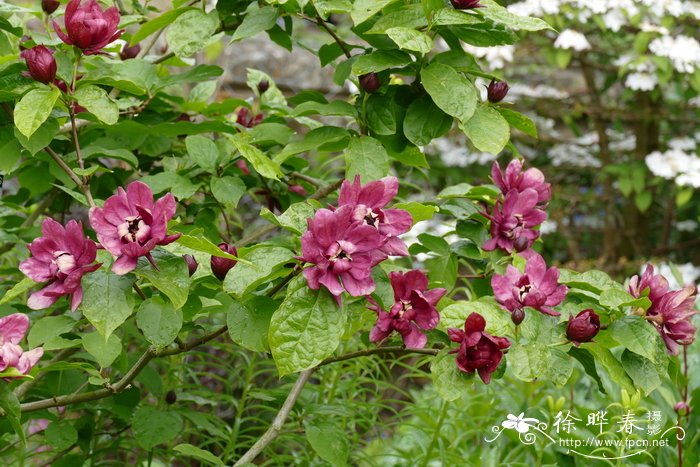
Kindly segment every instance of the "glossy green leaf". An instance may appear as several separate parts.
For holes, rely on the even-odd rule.
[[[433,63],[421,71],[422,84],[437,106],[446,113],[457,118],[462,122],[467,122],[475,113],[478,99],[476,89],[473,83],[449,66],[439,63]]]
[[[346,172],[346,179],[353,180],[356,175],[360,175],[363,183],[380,179],[387,175],[389,171],[389,163],[388,154],[380,142],[373,138],[366,136],[352,139],[345,154]]]
[[[182,310],[173,308],[171,304],[158,299],[149,299],[142,302],[136,316],[136,323],[143,333],[148,342],[157,347],[164,347],[173,343],[183,325],[183,315]]]
[[[103,123],[109,125],[113,125],[117,123],[119,118],[119,109],[116,103],[110,98],[105,90],[97,86],[91,85],[85,85],[77,89],[74,96],[78,103],[99,119]]]
[[[497,110],[490,106],[480,106],[476,110],[472,118],[462,125],[463,130],[477,149],[486,152],[497,155],[504,149],[510,138],[510,131],[509,124]]]
[[[127,276],[119,276],[101,269],[82,277],[83,298],[80,308],[86,319],[98,330],[105,340],[132,314],[135,301],[132,289],[133,279]]]
[[[30,91],[16,104],[14,110],[14,122],[17,128],[25,137],[30,138],[34,133],[47,119],[60,95],[59,89],[53,86],[44,86]]]

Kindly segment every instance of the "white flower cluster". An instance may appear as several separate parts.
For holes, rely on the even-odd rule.
[[[651,91],[660,83],[656,74],[657,67],[651,59],[638,59],[631,55],[627,54],[617,59],[614,63],[617,66],[624,68],[632,73],[627,75],[624,85],[630,89],[638,91]]]
[[[606,25],[615,31],[620,29],[613,29],[614,25],[622,21],[626,24],[628,18],[644,15],[653,19],[659,19],[665,16],[678,17],[688,15],[700,19],[700,4],[694,0],[554,0],[524,0],[507,7],[510,11],[516,14],[526,16],[540,16],[562,14],[570,19],[575,19],[585,24],[592,15],[602,15]]]
[[[682,221],[676,222],[675,226],[678,231],[683,232],[694,232],[699,226],[699,224],[695,221],[691,219],[690,219]]]
[[[694,73],[696,69],[700,69],[700,43],[695,38],[683,35],[674,37],[668,36],[664,36],[654,39],[649,45],[649,50],[655,55],[668,58],[679,73]]]
[[[464,50],[469,53],[478,58],[484,59],[487,63],[489,69],[494,70],[503,69],[507,63],[513,62],[515,49],[514,45],[507,45],[488,47],[478,47],[467,44],[463,44]]]
[[[561,49],[571,49],[577,51],[581,51],[590,49],[591,45],[583,34],[572,29],[566,29],[561,32],[555,41],[554,46]]]
[[[675,180],[676,185],[685,186],[691,186],[695,188],[700,188],[700,157],[694,154],[696,147],[695,139],[687,138],[672,140],[669,144],[670,149],[664,152],[657,151],[653,152],[645,157],[645,162],[649,169],[654,175],[670,180]]]
[[[426,152],[433,154],[437,153],[444,164],[449,167],[466,167],[472,165],[487,165],[497,158],[495,155],[484,152],[470,152],[465,146],[465,141],[454,141],[446,137],[442,137],[431,141],[430,145],[425,148]]]
[[[555,145],[549,149],[547,154],[553,166],[568,166],[586,168],[598,168],[603,166],[597,156],[599,149],[597,134],[592,132],[583,135],[569,142]],[[622,152],[634,150],[636,140],[633,134],[618,133],[609,129],[608,134],[610,141],[610,149],[617,152]]]

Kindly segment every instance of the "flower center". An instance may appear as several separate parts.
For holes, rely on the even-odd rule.
[[[527,296],[529,293],[532,287],[530,284],[522,285],[519,289],[519,296],[521,301],[524,301]]]
[[[63,251],[56,251],[54,254],[54,258],[53,262],[61,273],[68,274],[75,269],[76,265],[75,258],[70,253]]]
[[[135,242],[144,240],[150,231],[150,227],[142,220],[141,216],[130,216],[125,219],[125,222],[118,226],[118,232],[121,239],[127,242]]]
[[[404,300],[400,300],[401,306],[401,307],[398,312],[398,316],[399,318],[403,318],[404,314],[412,309],[412,306],[410,302]]]

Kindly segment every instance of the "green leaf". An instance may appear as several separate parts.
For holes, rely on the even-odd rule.
[[[190,135],[185,140],[186,148],[189,156],[196,164],[202,168],[207,170],[212,173],[216,170],[219,153],[216,144],[209,138],[199,135]]]
[[[571,376],[573,369],[573,365],[572,358],[562,351],[557,349],[550,349],[550,361],[549,370],[547,375],[547,379],[551,380],[556,386],[561,388],[565,386]]]
[[[439,63],[433,63],[421,71],[421,81],[425,89],[431,97],[436,105],[446,113],[457,118],[463,123],[468,121],[474,114],[476,110],[478,98],[476,89],[473,83],[449,66]]]
[[[218,22],[215,10],[210,14],[205,13],[199,9],[193,9],[180,14],[168,28],[166,32],[166,39],[170,49],[173,52],[179,57],[189,57],[203,48],[211,39],[216,30]]]
[[[262,284],[271,280],[278,276],[281,268],[292,260],[294,255],[292,251],[286,248],[261,244],[251,248],[239,252],[240,258],[247,260],[247,264],[239,262],[229,271],[224,280],[224,290],[235,295],[240,298],[252,291]],[[292,270],[284,270],[285,275]]]
[[[375,15],[388,5],[395,2],[397,0],[355,0],[350,14],[355,26],[362,23]]]
[[[242,23],[236,30],[233,35],[230,43],[254,36],[273,27],[275,24],[278,16],[278,12],[276,8],[272,6],[267,6],[249,11],[244,18]]]
[[[587,271],[583,273],[577,273],[571,270],[561,269],[559,282],[568,286],[571,288],[575,288],[580,290],[592,292],[599,295],[605,290],[612,289],[625,290],[623,286],[612,279],[604,272],[596,270]]]
[[[373,52],[369,54],[358,56],[352,65],[352,72],[356,75],[360,76],[372,72],[379,72],[387,69],[404,67],[412,62],[411,56],[403,52],[395,50],[386,51],[382,50]]]
[[[85,85],[77,89],[74,96],[78,103],[99,119],[103,123],[109,125],[113,125],[117,123],[119,119],[119,109],[116,103],[110,98],[105,90],[95,85]]]
[[[401,209],[410,213],[413,220],[413,224],[415,224],[422,221],[431,219],[435,213],[439,212],[439,207],[434,205],[423,204],[415,202],[408,202],[406,203],[398,203],[393,206],[394,209]]]
[[[500,106],[496,108],[499,112],[511,126],[524,133],[534,138],[538,137],[537,129],[534,122],[528,117],[518,112]]]
[[[514,335],[514,326],[509,313],[495,303],[483,298],[476,301],[459,301],[449,305],[441,311],[441,320],[440,324],[443,329],[452,328],[463,329],[466,318],[472,313],[476,312],[482,316],[486,322],[486,331],[495,336]]]
[[[336,426],[329,423],[322,423],[316,424],[315,421],[305,423],[305,430],[306,438],[313,449],[322,459],[328,462],[335,467],[341,467],[346,465],[350,451],[350,445],[347,436],[343,430]]]
[[[226,465],[223,461],[209,451],[202,449],[191,444],[183,443],[185,444],[179,444],[173,448],[173,450],[180,453],[185,456],[194,458],[198,460],[203,462],[221,466]]]
[[[667,361],[665,358],[663,362],[656,363],[637,354],[625,349],[621,356],[621,361],[622,365],[633,381],[635,386],[642,389],[645,395],[648,395],[657,388],[662,385],[663,381],[667,376],[666,369]]]
[[[387,175],[389,171],[389,159],[386,151],[379,141],[373,138],[366,136],[352,139],[345,154],[346,172],[346,179],[353,180],[356,175],[360,175],[363,183],[380,179]]]
[[[642,308],[646,310],[651,306],[651,302],[648,297],[635,298],[631,295],[623,290],[615,289],[609,289],[603,291],[600,295],[599,303],[603,306],[618,309],[622,307],[627,307]]]
[[[389,29],[396,27],[402,27],[416,29],[424,27],[428,25],[425,13],[421,5],[415,4],[408,4],[382,15],[365,34],[383,34]]]
[[[265,154],[257,148],[253,146],[248,142],[249,136],[245,133],[239,133],[229,137],[236,148],[247,161],[252,164],[255,171],[264,177],[276,180],[283,175],[281,170],[279,164],[272,160]]]
[[[19,437],[22,444],[24,446],[26,442],[25,434],[20,421],[21,417],[21,410],[20,403],[18,399],[10,388],[10,386],[4,382],[0,386],[0,408],[4,411],[5,415],[15,432]]]
[[[80,308],[84,316],[106,340],[132,313],[135,301],[132,289],[133,280],[128,277],[116,275],[101,269],[82,277],[83,298]]]
[[[53,86],[44,86],[30,91],[16,104],[14,110],[14,122],[16,127],[25,137],[30,138],[34,133],[47,119],[51,113],[56,102],[60,95],[60,90]]]
[[[291,204],[285,212],[278,216],[275,215],[266,208],[263,208],[260,215],[267,220],[281,227],[300,235],[307,230],[307,219],[312,218],[315,213],[315,207],[307,201]]]
[[[312,115],[333,116],[344,116],[356,118],[357,112],[354,106],[346,101],[339,100],[335,100],[328,103],[322,103],[314,101],[309,101],[299,104],[291,114],[296,117]]]
[[[537,18],[520,16],[513,13],[498,4],[493,0],[482,0],[481,2],[485,7],[478,10],[484,17],[490,19],[495,22],[499,22],[515,30],[534,31],[545,29],[553,29],[544,20]]]
[[[157,347],[164,347],[172,343],[176,338],[182,327],[183,321],[183,314],[181,309],[174,309],[172,305],[156,298],[157,299],[146,299],[140,306],[136,316],[136,324],[143,333],[148,342]]]
[[[660,337],[652,324],[646,321],[643,317],[635,315],[627,315],[612,322],[609,327],[608,331],[615,341],[629,350],[646,358],[653,362],[657,362],[657,357],[656,344]]]
[[[290,292],[272,317],[269,333],[269,342],[273,357],[281,376],[313,368],[334,352],[339,345],[347,315],[339,308],[331,294],[324,287],[320,290],[312,290],[305,285],[293,291],[290,284]]]
[[[0,305],[4,304],[21,295],[25,293],[37,284],[35,281],[28,277],[24,277],[24,278],[7,290],[3,296],[0,300]]]
[[[595,360],[592,354],[587,350],[573,346],[568,349],[568,354],[575,358],[583,367],[586,373],[596,381],[599,391],[606,394],[606,392],[595,365]]]
[[[232,176],[226,176],[222,177],[213,177],[211,180],[211,190],[215,199],[227,207],[236,207],[241,197],[246,193],[247,187],[241,178]]]
[[[430,366],[432,380],[436,390],[441,397],[446,401],[450,402],[470,393],[470,388],[475,377],[460,371],[456,364],[455,355],[448,354],[448,349],[442,349],[439,354],[432,359]]]
[[[66,420],[60,421],[52,421],[47,427],[44,433],[45,439],[48,444],[52,446],[58,451],[62,451],[70,447],[78,441],[78,433],[73,424]]]
[[[532,341],[531,343],[524,345],[517,343],[509,348],[508,353],[509,369],[515,377],[523,381],[533,381],[545,377],[549,371],[550,365],[550,352],[546,345],[540,344]]]
[[[157,17],[150,20],[143,24],[137,32],[132,37],[130,41],[130,45],[135,45],[147,37],[159,30],[171,24],[177,17],[186,12],[195,9],[190,7],[177,8],[179,9],[170,10]]]
[[[497,155],[501,152],[510,139],[510,130],[508,122],[501,115],[497,110],[490,106],[479,106],[472,118],[462,125],[463,130],[477,149],[486,152]]]
[[[188,235],[182,235],[176,242],[190,249],[211,255],[224,258],[239,260],[239,258],[223,251],[215,244],[203,237],[196,237]]]
[[[15,136],[19,142],[32,156],[42,150],[50,144],[58,133],[60,129],[57,119],[49,118],[35,131],[31,138],[26,138],[15,126],[14,131]]]
[[[65,348],[66,340],[60,336],[66,333],[71,332],[76,323],[74,319],[68,316],[49,316],[44,317],[33,323],[29,331],[28,338],[28,343],[30,348],[35,348],[43,345],[45,351],[53,350],[61,348]]]
[[[386,30],[386,34],[398,45],[400,49],[426,54],[431,51],[434,45],[431,37],[424,33],[410,28],[402,27],[395,27]]]
[[[260,352],[269,352],[268,336],[271,318],[277,307],[278,303],[266,297],[255,297],[246,304],[234,300],[229,306],[226,316],[229,334],[232,340],[237,344],[249,350]]]
[[[438,10],[434,15],[432,21],[433,25],[440,26],[446,26],[483,23],[482,19],[475,15],[464,12],[453,8],[448,7]]]
[[[154,175],[148,175],[141,178],[141,181],[149,185],[152,190],[155,194],[170,191],[177,199],[186,199],[191,197],[197,191],[198,185],[193,184],[189,178],[174,172],[167,171],[158,173]]]
[[[82,344],[86,351],[94,357],[99,365],[103,368],[109,367],[119,356],[122,350],[122,344],[120,338],[115,334],[111,334],[106,341],[100,334],[95,332],[82,335]]]
[[[596,365],[605,369],[613,382],[614,382],[629,393],[634,393],[636,390],[633,382],[627,374],[624,368],[621,364],[615,357],[610,350],[597,343],[586,343],[581,345],[593,355]]]
[[[175,309],[181,308],[187,301],[189,293],[190,278],[186,262],[181,256],[172,254],[163,250],[155,250],[150,253],[159,269],[157,270],[144,258],[140,258],[138,267],[134,270],[134,274],[147,280],[170,299]]]
[[[171,411],[161,411],[154,407],[149,405],[143,405],[134,413],[132,421],[132,427],[134,434],[134,438],[139,446],[146,450],[150,450],[154,447],[172,440],[181,432],[183,425],[180,415]]]
[[[392,135],[396,133],[397,125],[397,118],[393,99],[379,94],[372,94],[368,96],[365,105],[366,115],[368,125],[373,134],[382,135]]]
[[[640,212],[644,213],[649,209],[653,201],[653,197],[651,191],[644,191],[635,195],[635,203]]]
[[[422,96],[411,103],[407,110],[403,124],[404,134],[408,140],[417,146],[424,146],[434,139],[446,134],[452,126],[453,122],[453,118],[445,113],[427,96]]]

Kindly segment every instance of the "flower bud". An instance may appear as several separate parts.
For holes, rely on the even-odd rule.
[[[308,194],[306,190],[303,186],[296,184],[294,185],[290,185],[289,187],[289,191],[295,193],[299,195],[304,196]]]
[[[577,346],[584,342],[589,342],[596,336],[600,329],[600,320],[597,314],[591,309],[586,309],[577,314],[576,317],[569,316],[569,321],[566,333],[568,339]]]
[[[264,94],[269,88],[269,83],[267,80],[263,80],[259,82],[257,86],[258,91],[260,94]]]
[[[166,393],[165,399],[166,403],[170,405],[174,404],[177,400],[177,398],[176,393],[172,390],[171,390]]]
[[[183,257],[187,265],[190,278],[192,276],[193,276],[196,271],[198,267],[198,263],[194,257],[194,256],[188,254],[184,254]]]
[[[523,309],[521,308],[515,308],[511,314],[511,318],[513,323],[517,325],[521,324],[525,317],[525,313]]]
[[[137,56],[141,50],[141,48],[139,44],[129,47],[125,44],[120,54],[120,58],[123,60],[133,59],[137,57]]]
[[[509,86],[506,81],[498,81],[492,80],[487,88],[487,96],[490,103],[496,103],[502,101],[506,96],[509,90]]]
[[[21,52],[21,57],[25,59],[29,71],[29,75],[35,80],[42,83],[47,84],[51,83],[55,80],[57,68],[56,62],[53,56],[53,51],[42,45],[39,45]]]
[[[381,86],[381,81],[379,77],[376,73],[373,72],[360,76],[359,79],[360,86],[365,92],[369,93],[373,93],[377,91]]]
[[[219,280],[223,281],[225,278],[229,270],[233,268],[238,261],[221,257],[211,256],[211,268],[213,273]],[[233,246],[223,242],[217,246],[223,251],[233,255],[237,255],[237,249]]]
[[[452,6],[456,9],[470,9],[482,7],[484,6],[479,4],[479,2],[481,0],[450,0]]]
[[[57,10],[60,5],[60,2],[56,0],[42,0],[41,5],[42,9],[46,15],[50,15]]]
[[[70,0],[67,5],[64,19],[65,31],[54,21],[53,25],[56,32],[64,43],[80,48],[84,54],[91,55],[100,53],[101,49],[120,37],[124,30],[118,30],[120,19],[119,9],[113,6],[103,10],[96,0],[89,0],[85,2],[81,0]]]
[[[529,245],[529,239],[524,236],[520,236],[515,239],[513,243],[513,247],[515,251],[519,253],[528,249]]]
[[[679,415],[684,416],[689,414],[691,410],[690,407],[687,402],[683,401],[681,401],[674,405],[674,409]]]
[[[251,173],[250,169],[247,164],[246,160],[242,159],[239,159],[236,163],[236,165],[241,171],[244,175],[250,175]]]

